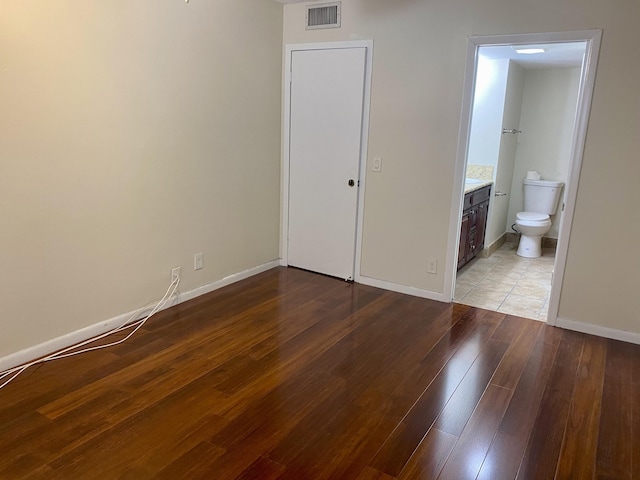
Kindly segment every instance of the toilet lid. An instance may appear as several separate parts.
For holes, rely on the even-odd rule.
[[[520,220],[529,221],[544,221],[550,218],[547,214],[531,212],[519,212],[521,213],[517,213],[516,218]]]

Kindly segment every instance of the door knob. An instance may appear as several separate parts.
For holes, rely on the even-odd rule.
[[[349,179],[348,184],[351,188],[352,187],[356,184],[355,183],[353,179]]]

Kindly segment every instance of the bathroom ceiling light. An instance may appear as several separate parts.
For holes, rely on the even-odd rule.
[[[544,53],[546,50],[543,48],[520,48],[515,51],[519,54],[535,54]]]

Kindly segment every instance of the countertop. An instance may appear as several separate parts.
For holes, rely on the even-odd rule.
[[[493,184],[493,181],[487,180],[488,181],[483,180],[477,183],[475,181],[472,183],[465,183],[464,192],[464,194],[466,194],[480,189]]]

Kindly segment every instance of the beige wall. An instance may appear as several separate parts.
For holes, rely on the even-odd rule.
[[[620,0],[614,7],[608,2],[586,2],[575,0],[542,0],[535,2],[515,2],[508,0],[454,0],[443,2],[420,0],[343,0],[342,5],[342,29],[304,31],[304,3],[285,6],[284,42],[293,43],[374,38],[374,57],[369,146],[369,157],[384,157],[383,174],[367,177],[362,266],[364,275],[438,292],[444,289],[444,272],[435,276],[426,274],[427,256],[435,256],[443,266],[447,248],[451,198],[463,86],[466,40],[469,35],[545,32],[602,28],[604,33],[565,277],[560,302],[559,317],[613,328],[640,332],[640,267],[632,250],[640,241],[640,224],[636,210],[640,201],[638,153],[640,149],[640,94],[636,85],[640,74],[640,59],[634,49],[640,5],[636,0]]]
[[[133,2],[0,0],[0,219],[1,311],[0,357],[137,308],[161,297],[169,283],[169,268],[180,265],[183,272],[182,292],[278,258],[282,23],[282,7],[273,2],[249,0],[184,1],[180,0],[137,0]],[[193,253],[204,252],[205,269],[193,272]]]
[[[524,84],[524,69],[509,59],[488,59],[479,55],[476,76],[476,83],[474,91],[474,99],[467,157],[467,165],[482,163],[493,166],[493,192],[507,194],[502,196],[493,196],[491,200],[484,246],[492,245],[504,236],[508,212],[516,153],[517,136],[502,134],[503,128],[519,128]]]
[[[170,267],[182,265],[184,292],[278,257],[282,20],[281,7],[269,0],[221,0],[214,2],[141,0],[134,2],[0,0],[0,209],[1,319],[0,357],[122,313],[158,298],[167,286]],[[637,219],[640,137],[639,58],[633,48],[640,6],[636,0],[620,0],[614,9],[606,2],[547,0],[524,4],[505,0],[454,0],[443,2],[420,0],[343,0],[342,29],[307,32],[304,28],[304,5],[285,6],[284,42],[375,39],[369,155],[384,157],[383,174],[367,177],[362,274],[442,293],[460,113],[467,36],[603,28],[604,34],[560,308],[560,317],[640,333],[640,269],[632,248],[640,242],[640,227]],[[205,252],[205,270],[191,270],[194,252]],[[439,275],[425,274],[429,255],[439,259]]]
[[[509,218],[505,225],[506,230],[510,232],[510,227],[515,221],[516,214],[524,210],[523,180],[529,170],[538,171],[543,179],[567,182],[569,171],[578,93],[581,72],[579,68],[554,68],[526,70],[524,94],[522,98],[522,115],[520,121],[521,134],[516,135],[518,141],[509,208]],[[562,201],[560,201],[556,215],[552,216],[552,226],[545,237],[558,238]],[[567,190],[563,190],[562,199]]]

